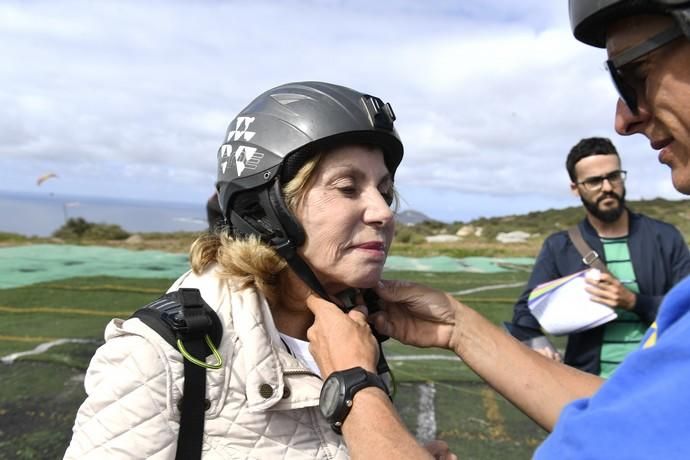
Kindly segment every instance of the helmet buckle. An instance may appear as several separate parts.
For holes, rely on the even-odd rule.
[[[387,130],[393,130],[394,125],[393,124],[396,118],[390,103],[384,103],[380,98],[369,95],[363,95],[362,97],[366,108],[372,118],[373,124],[375,127]]]

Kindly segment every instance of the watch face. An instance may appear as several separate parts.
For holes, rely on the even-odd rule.
[[[322,414],[327,420],[331,419],[339,408],[344,395],[344,392],[340,380],[333,377],[327,379],[322,387],[319,406]]]

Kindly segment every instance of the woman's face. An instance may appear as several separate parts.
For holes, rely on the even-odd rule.
[[[348,287],[367,288],[375,286],[381,276],[384,264],[394,233],[394,214],[389,205],[393,198],[393,182],[385,165],[381,149],[361,146],[344,146],[325,153],[313,174],[311,185],[297,207],[296,214],[306,233],[306,240],[299,253],[311,267],[326,290],[333,295]]]

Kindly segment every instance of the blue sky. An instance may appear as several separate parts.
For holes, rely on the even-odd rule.
[[[321,80],[346,85],[391,102],[398,117],[398,128],[407,152],[396,178],[405,209],[410,207],[442,220],[464,220],[579,204],[570,194],[563,162],[570,147],[581,138],[595,135],[610,136],[622,151],[624,166],[629,172],[628,193],[629,198],[682,197],[671,187],[668,170],[658,162],[644,137],[620,138],[612,130],[615,93],[603,68],[604,52],[578,43],[570,35],[566,1],[490,0],[481,2],[332,0],[172,1],[5,1],[0,4],[0,106],[0,190],[205,203],[213,188],[216,152],[229,122],[254,96],[269,88],[288,81]],[[36,176],[53,171],[60,177],[36,187]]]

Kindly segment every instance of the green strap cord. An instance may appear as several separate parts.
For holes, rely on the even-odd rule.
[[[186,349],[180,339],[177,340],[177,345],[179,350],[183,357],[192,363],[203,368],[208,369],[217,370],[221,368],[223,364],[222,358],[209,336],[206,335],[204,336],[206,343],[212,352],[216,360],[216,363],[212,363],[210,364],[200,360],[191,355]]]

